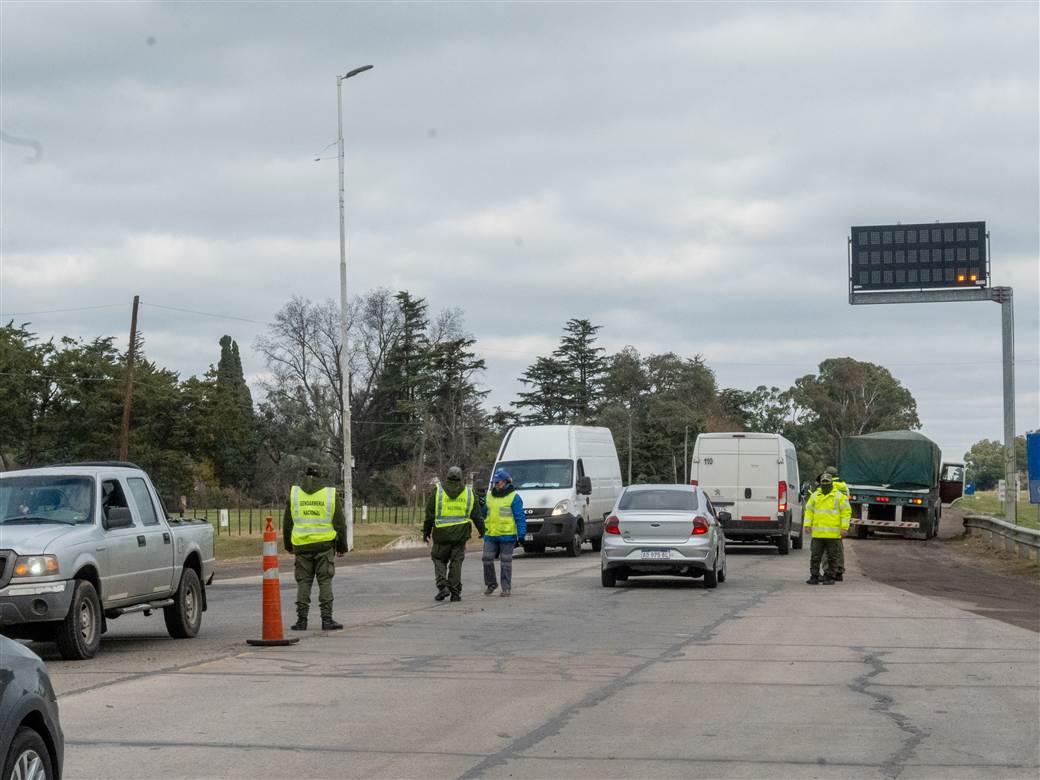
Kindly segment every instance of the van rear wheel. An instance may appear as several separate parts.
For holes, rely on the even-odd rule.
[[[792,539],[792,545],[795,550],[799,550],[803,549],[804,543],[804,529],[800,528],[798,533]]]
[[[783,536],[779,537],[777,541],[778,550],[780,555],[787,555],[790,551],[791,539],[789,533],[784,533]]]

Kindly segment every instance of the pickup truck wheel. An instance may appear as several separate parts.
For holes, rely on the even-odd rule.
[[[69,612],[56,630],[55,639],[62,658],[66,660],[85,660],[93,657],[99,649],[101,632],[101,610],[98,595],[92,583],[86,580],[77,580],[74,588]]]
[[[34,729],[23,726],[16,731],[3,765],[3,780],[52,780],[54,776],[50,754],[43,739]]]
[[[175,602],[172,606],[164,608],[164,618],[169,635],[174,638],[191,638],[196,636],[201,625],[202,613],[202,589],[198,576],[192,568],[185,568],[182,573],[180,583],[174,598]]]

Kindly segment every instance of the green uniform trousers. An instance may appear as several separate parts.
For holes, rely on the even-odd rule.
[[[843,572],[842,540],[838,538],[812,538],[810,552],[810,575],[819,575],[822,560],[824,576],[832,576],[836,573]]]
[[[297,616],[301,618],[307,618],[310,606],[312,585],[315,578],[318,582],[320,614],[322,618],[331,619],[333,615],[333,597],[332,582],[335,572],[334,556],[336,552],[331,548],[320,551],[308,551],[304,548],[295,550],[295,577],[298,589],[296,602]]]
[[[834,570],[836,574],[843,574],[845,570],[844,559],[844,552],[843,539],[839,538],[833,549],[833,553],[835,557]]]
[[[439,590],[448,590],[453,595],[461,595],[462,585],[462,563],[464,559],[466,545],[465,541],[453,544],[435,541],[432,546],[431,557],[434,563],[436,585]]]

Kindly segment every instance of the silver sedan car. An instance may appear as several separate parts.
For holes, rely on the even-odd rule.
[[[702,488],[688,485],[631,485],[622,491],[612,512],[605,523],[601,554],[601,579],[603,587],[612,587],[631,576],[652,575],[673,575],[703,578],[706,588],[713,588],[726,579],[725,543],[721,523],[729,519],[728,513],[716,511]]]

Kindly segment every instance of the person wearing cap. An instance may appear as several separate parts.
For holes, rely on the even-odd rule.
[[[431,558],[434,562],[436,586],[438,590],[434,600],[442,601],[450,595],[450,601],[461,601],[462,583],[461,571],[467,542],[471,535],[471,523],[476,526],[479,536],[484,537],[484,519],[486,511],[485,496],[476,497],[471,486],[464,484],[462,472],[458,466],[451,466],[442,485],[439,481],[427,504],[423,532],[423,541],[429,545],[432,536]]]
[[[810,497],[806,503],[803,512],[803,517],[805,533],[811,533],[810,576],[806,584],[815,585],[819,584],[832,585],[836,580],[836,573],[841,550],[842,536],[849,528],[851,517],[851,507],[846,494],[834,489],[830,474],[824,472],[820,477],[820,486]],[[821,562],[823,566],[823,579],[820,578]]]
[[[338,630],[344,627],[333,619],[333,597],[332,582],[335,572],[335,557],[342,557],[347,551],[347,540],[345,516],[335,488],[323,485],[324,470],[318,463],[307,464],[302,484],[292,486],[283,518],[283,543],[286,551],[295,555],[295,577],[297,584],[297,621],[290,629],[297,631],[307,630],[312,584],[317,578],[322,630]]]
[[[850,492],[847,483],[840,479],[838,475],[838,470],[833,466],[828,466],[825,471],[831,478],[834,491],[839,491],[845,494],[846,498],[850,497]],[[835,550],[837,557],[834,573],[834,577],[837,582],[843,581],[843,576],[845,571],[843,542],[840,538]]]
[[[485,586],[485,595],[490,595],[499,587],[495,570],[495,558],[500,559],[501,596],[511,596],[512,555],[518,540],[523,538],[526,532],[526,521],[522,499],[513,487],[510,474],[501,468],[493,473],[491,487],[487,499],[487,513],[482,557]]]

